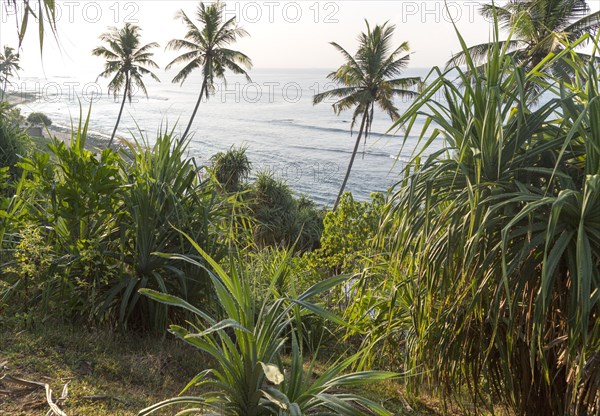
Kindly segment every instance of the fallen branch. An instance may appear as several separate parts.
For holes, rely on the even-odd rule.
[[[17,378],[9,375],[5,375],[0,378],[0,382],[9,383],[23,386],[26,388],[11,391],[15,394],[26,391],[32,391],[36,389],[43,388],[46,394],[46,401],[51,409],[48,413],[48,415],[52,413],[58,416],[67,416],[54,401],[52,397],[52,391],[49,385],[50,384]],[[68,394],[68,382],[64,385],[61,397],[56,401],[62,401],[66,399]]]

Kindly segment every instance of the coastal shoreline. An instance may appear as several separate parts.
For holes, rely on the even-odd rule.
[[[76,131],[77,127],[74,125],[74,132],[69,128],[51,125],[44,129],[44,134],[43,138],[49,140],[54,137],[68,145],[71,141],[72,137]],[[97,135],[91,134],[88,132],[86,136],[85,147],[86,149],[95,151],[98,150],[102,150],[106,148],[108,144],[108,140],[103,137]]]
[[[42,128],[42,136],[34,137],[39,140],[44,140],[49,143],[52,138],[59,140],[68,145],[71,141],[72,137],[78,126],[75,125],[71,128],[58,125],[51,125]],[[102,150],[108,146],[108,139],[100,135],[88,132],[86,136],[85,148],[92,151]],[[26,94],[20,93],[18,94],[8,94],[7,101],[13,106],[25,105],[34,101],[37,97],[33,94]],[[117,142],[123,139],[117,138]]]

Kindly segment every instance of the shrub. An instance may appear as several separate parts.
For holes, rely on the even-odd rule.
[[[37,112],[32,112],[34,113],[29,114],[27,118],[27,121],[33,125],[42,126],[49,127],[52,123],[51,119],[43,113]]]
[[[68,318],[96,322],[103,321],[129,328],[164,330],[169,318],[167,308],[139,296],[137,289],[146,288],[167,291],[187,300],[211,305],[211,295],[208,277],[204,269],[158,255],[157,252],[190,254],[191,246],[174,227],[189,233],[217,259],[224,251],[220,242],[221,205],[212,190],[210,181],[202,181],[192,160],[186,157],[186,142],[174,139],[171,131],[160,132],[153,147],[146,142],[131,144],[127,151],[119,153],[110,149],[97,153],[85,148],[89,118],[80,124],[69,145],[55,140],[49,145],[50,153],[38,153],[20,164],[28,173],[19,199],[27,204],[23,221],[32,225],[52,249],[53,257],[52,266],[55,273],[47,274],[45,283],[36,294],[48,300],[48,311]]]
[[[482,70],[476,68],[467,53],[467,69],[453,68],[451,73],[436,70],[437,78],[431,81],[421,97],[398,122],[407,127],[407,138],[415,121],[426,116],[425,126],[434,126],[415,154],[423,154],[435,139],[443,136],[446,146],[422,159],[414,158],[389,207],[388,222],[398,258],[398,273],[412,277],[402,289],[409,299],[406,351],[406,367],[416,374],[425,375],[449,397],[461,401],[466,391],[477,406],[492,406],[483,397],[495,397],[519,415],[566,415],[597,414],[600,400],[598,350],[600,343],[600,299],[598,295],[600,268],[600,160],[599,77],[593,60],[587,64],[568,51],[549,58],[540,65],[551,65],[554,59],[564,59],[580,73],[574,85],[553,84],[537,70],[527,74],[498,43],[494,45]],[[415,377],[416,384],[423,383],[423,377]]]
[[[101,302],[100,294],[119,272],[114,254],[118,247],[117,216],[121,206],[123,184],[119,177],[119,155],[108,149],[98,154],[85,148],[88,120],[75,131],[69,145],[55,139],[48,145],[50,153],[38,153],[19,164],[28,174],[21,197],[27,204],[25,221],[34,225],[43,236],[45,242],[51,245],[55,256],[53,266],[60,278],[48,275],[39,295],[46,300],[46,305],[55,305],[54,312],[71,319],[82,316],[90,320],[99,320],[102,314],[99,310]]]
[[[306,256],[312,260],[312,267],[319,269],[326,275],[349,274],[360,274],[368,264],[369,260],[376,252],[374,243],[379,231],[385,205],[383,195],[379,193],[372,193],[371,201],[361,202],[355,201],[350,193],[344,193],[337,209],[326,214],[323,222],[324,228],[320,241],[320,248]]]
[[[244,147],[238,149],[231,147],[228,151],[215,154],[212,158],[212,170],[215,178],[221,189],[227,192],[236,192],[240,191],[251,170],[251,164],[246,154],[246,148]]]
[[[9,181],[13,181],[20,174],[20,170],[16,165],[22,157],[26,157],[31,151],[33,147],[30,137],[19,127],[17,116],[7,103],[0,103],[0,168],[8,167],[10,175]]]
[[[221,245],[219,225],[225,213],[221,199],[214,196],[210,181],[201,179],[194,161],[186,155],[189,141],[176,138],[173,130],[159,132],[154,145],[150,146],[143,136],[140,141],[129,145],[128,149],[133,159],[129,162],[122,160],[121,173],[125,186],[123,193],[123,209],[119,222],[122,261],[127,271],[112,289],[113,299],[107,298],[106,303],[113,302],[118,306],[118,319],[121,323],[164,330],[168,319],[166,308],[139,297],[138,288],[149,288],[168,292],[179,296],[190,302],[211,304],[211,296],[209,280],[204,269],[194,267],[190,264],[169,259],[155,253],[174,253],[191,254],[192,247],[179,231],[189,234],[214,257],[219,259],[224,255],[225,247]]]
[[[306,251],[315,248],[318,244],[322,228],[322,216],[313,203],[303,196],[299,200],[295,199],[291,190],[285,183],[274,178],[271,173],[261,172],[252,187],[252,199],[250,205],[256,224],[254,231],[254,240],[259,247],[274,246],[290,247],[294,245],[298,251]]]
[[[310,300],[316,296],[346,279],[338,277],[323,281],[297,296],[280,297],[275,289],[287,278],[289,259],[284,257],[270,268],[271,273],[266,277],[270,287],[256,300],[244,262],[231,259],[228,274],[196,244],[195,247],[214,271],[209,274],[223,312],[222,318],[210,314],[170,295],[147,290],[141,292],[159,302],[189,310],[195,314],[197,324],[188,329],[173,324],[170,331],[181,339],[210,355],[214,361],[215,368],[203,371],[190,381],[179,397],[166,400],[141,411],[139,415],[147,415],[171,405],[186,405],[185,413],[201,413],[206,410],[234,416],[262,416],[278,414],[392,415],[379,405],[361,396],[342,391],[342,389],[396,377],[393,373],[370,371],[347,374],[342,373],[356,362],[357,356],[336,362],[320,375],[314,375],[314,360],[305,371],[302,349],[298,341],[301,337],[301,328],[295,325],[303,318],[299,312],[303,309],[329,319],[337,318]],[[282,347],[292,344],[292,364],[285,370],[282,362]],[[197,396],[182,396],[193,387],[202,388],[204,392]]]

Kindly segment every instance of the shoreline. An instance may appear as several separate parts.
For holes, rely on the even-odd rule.
[[[73,133],[70,128],[59,126],[51,125],[43,129],[43,139],[49,140],[55,138],[63,142],[68,145],[71,141]],[[100,136],[92,134],[88,132],[86,138],[84,147],[88,150],[95,151],[99,150],[101,151],[107,148],[108,140]],[[76,132],[77,127],[73,126]]]
[[[32,136],[33,139],[42,140],[48,142],[53,138],[61,141],[68,145],[71,141],[73,134],[73,130],[77,130],[78,126],[68,127],[52,124],[49,126],[42,127],[42,136]],[[106,148],[109,140],[101,135],[92,133],[91,134],[88,129],[84,146],[87,150],[94,151],[101,151]],[[23,93],[17,94],[8,94],[6,98],[10,105],[17,107],[18,106],[27,104],[36,100],[35,94]],[[122,142],[123,138],[116,136],[113,146],[122,147],[119,143]]]

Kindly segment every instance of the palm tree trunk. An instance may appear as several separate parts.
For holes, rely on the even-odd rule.
[[[122,114],[127,97],[127,95],[129,87],[129,77],[126,73],[126,80],[124,93],[122,102],[118,116],[113,132],[107,147],[110,148],[114,140],[117,130]]]
[[[2,91],[2,96],[0,98],[0,102],[5,100],[5,96],[7,96],[6,92],[7,82],[7,77],[5,77],[4,82],[3,88]]]
[[[192,125],[198,109],[203,96],[205,94],[207,86],[207,78],[205,77],[202,85],[200,94],[197,102],[189,122],[187,127],[181,139],[185,139],[187,136],[190,130]]]
[[[368,109],[366,109],[364,113],[359,132],[352,155],[349,163],[345,177],[339,192],[338,196],[334,205],[333,210],[334,211],[336,210],[339,204],[347,183],[361,140],[363,134],[365,130],[366,121],[367,119]]]

